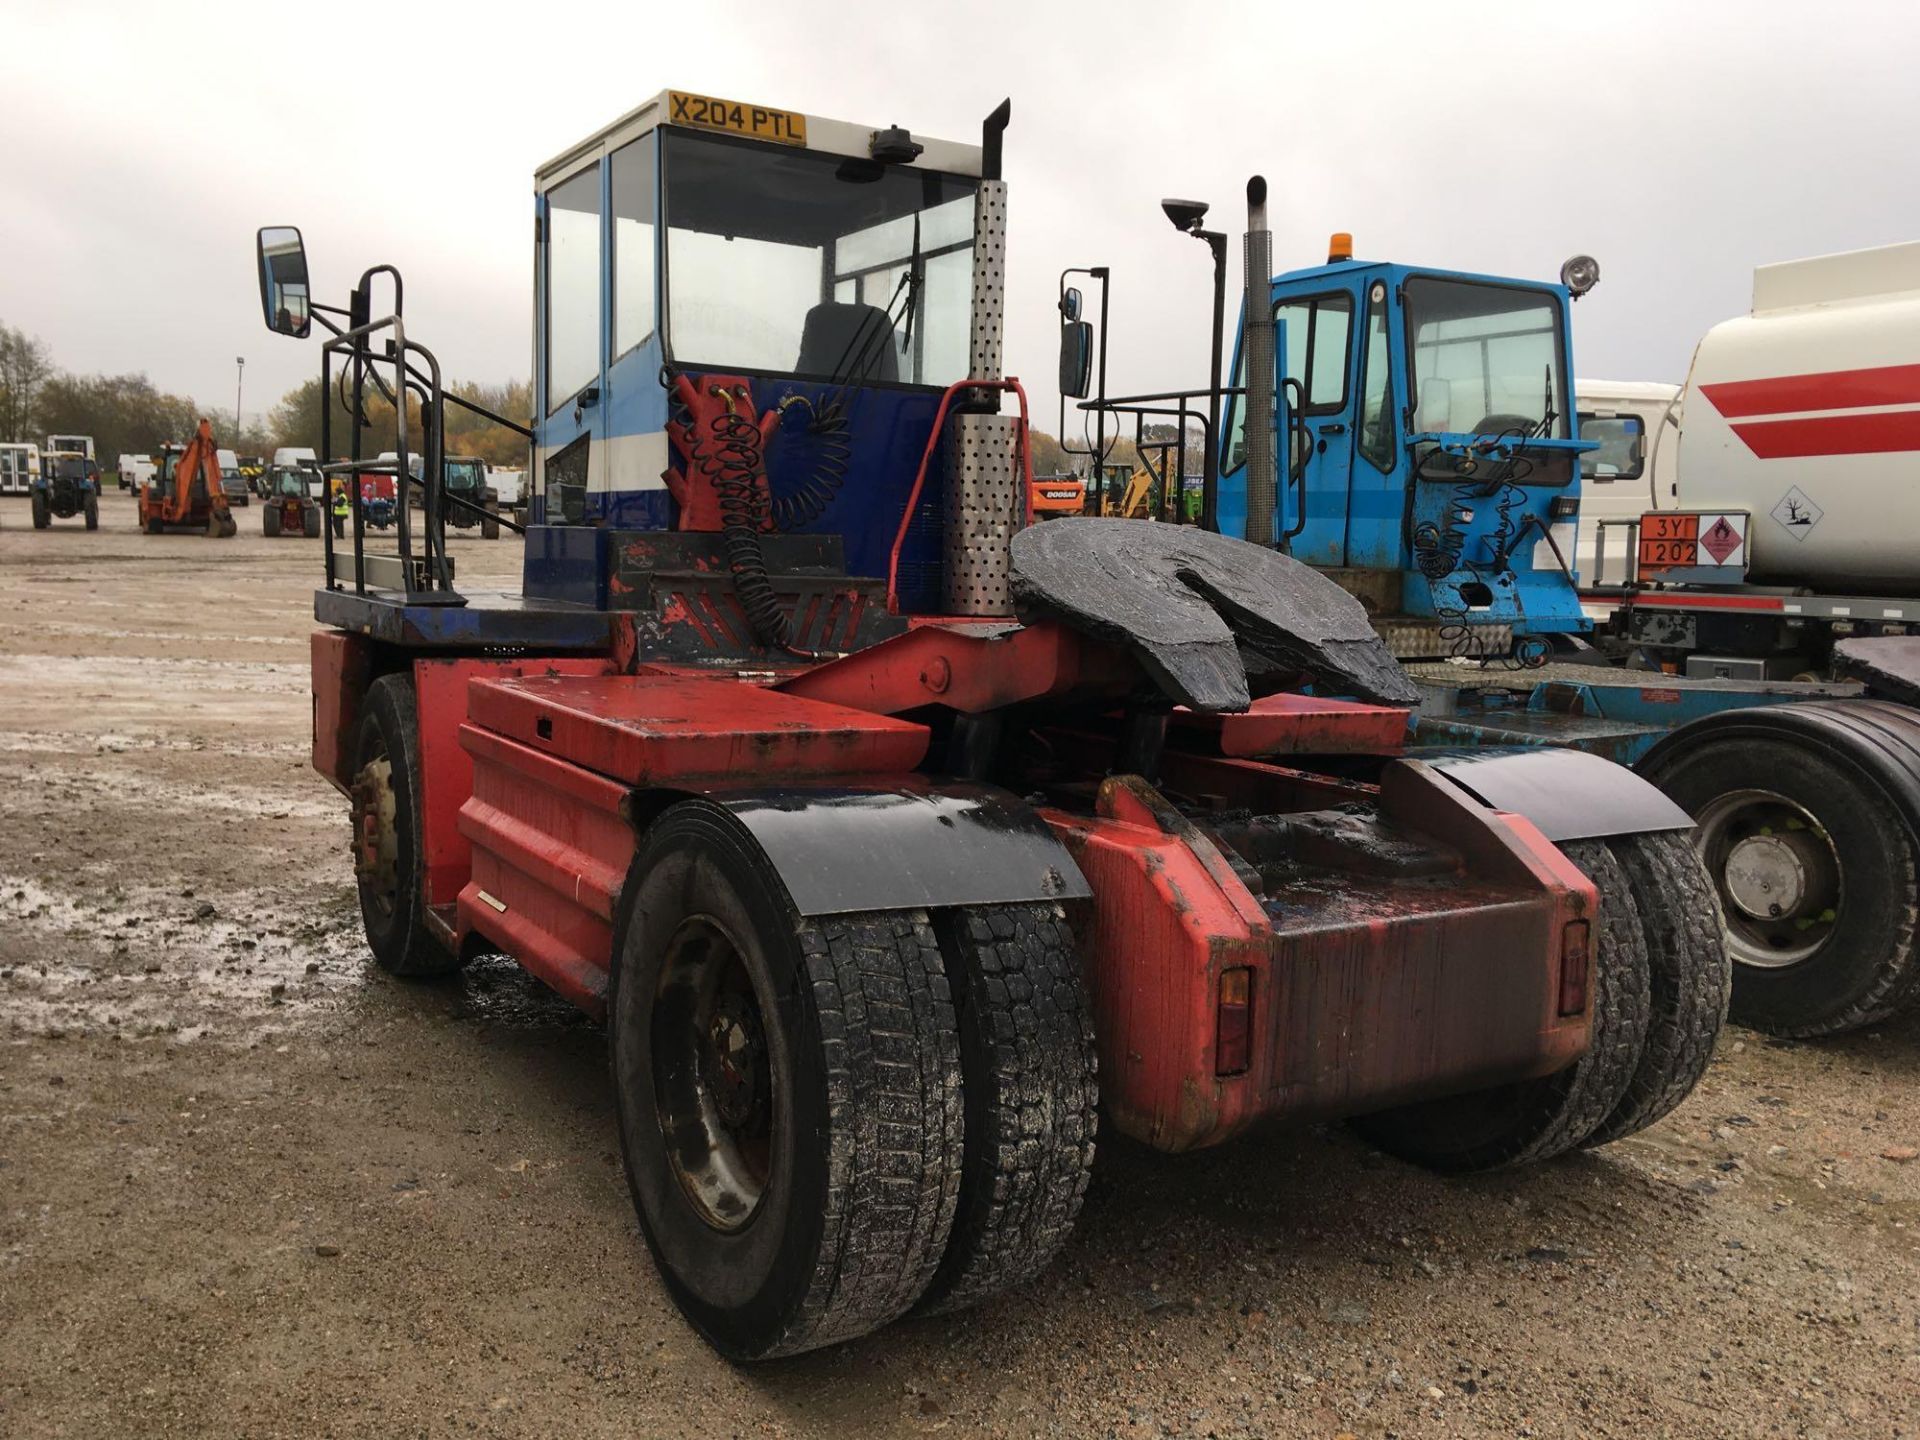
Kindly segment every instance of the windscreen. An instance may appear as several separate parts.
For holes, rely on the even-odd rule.
[[[757,371],[814,378],[945,386],[966,377],[971,311],[974,180],[901,166],[669,130],[663,140],[668,341],[673,362],[694,368]]]
[[[484,478],[483,465],[477,460],[448,460],[445,466],[446,488],[458,494],[480,490]]]
[[[78,455],[49,456],[43,468],[52,478],[75,480],[80,480],[86,478],[87,464],[84,456]]]
[[[1404,288],[1414,387],[1415,431],[1570,437],[1561,333],[1561,308],[1553,293],[1501,285],[1411,275]]]

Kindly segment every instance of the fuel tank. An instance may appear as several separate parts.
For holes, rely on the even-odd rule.
[[[1750,513],[1749,581],[1843,593],[1920,593],[1920,550],[1911,541],[1920,530],[1920,241],[1757,268],[1751,314],[1716,325],[1700,342],[1687,383],[1679,447],[1678,506],[1690,510],[1742,510]]]

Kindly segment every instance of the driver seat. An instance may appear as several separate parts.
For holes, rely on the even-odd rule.
[[[814,306],[806,316],[795,372],[809,376],[849,378],[857,376],[869,381],[898,382],[898,357],[892,339],[892,326],[886,311],[874,306],[860,303],[826,302]]]

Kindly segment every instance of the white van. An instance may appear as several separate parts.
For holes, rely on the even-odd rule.
[[[153,475],[156,468],[150,454],[123,454],[118,457],[116,469],[118,486],[121,490],[138,492]]]
[[[1677,466],[1680,386],[1665,383],[1575,380],[1580,439],[1598,441],[1601,448],[1581,456],[1581,485],[1576,566],[1582,586],[1620,583],[1627,575],[1634,531],[1624,521],[1637,521],[1645,511],[1675,506],[1674,478]],[[1605,556],[1598,551],[1604,522]]]
[[[36,445],[18,443],[0,444],[0,495],[12,494],[25,495],[29,493],[33,482],[40,475],[40,451]]]

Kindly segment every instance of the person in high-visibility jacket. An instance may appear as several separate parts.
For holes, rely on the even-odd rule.
[[[334,537],[343,539],[346,522],[350,514],[350,500],[344,482],[336,477],[332,483],[333,494],[332,499],[331,521]]]

